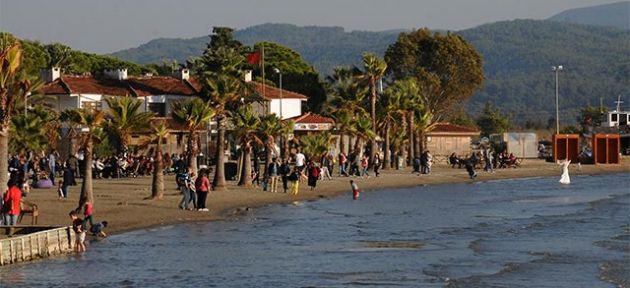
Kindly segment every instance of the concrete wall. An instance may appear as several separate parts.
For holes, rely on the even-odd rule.
[[[449,155],[454,152],[458,155],[464,156],[471,153],[471,137],[467,136],[427,136],[427,145],[426,149],[430,151],[432,155]]]
[[[270,103],[270,113],[275,113],[276,115],[280,115],[280,103],[282,102],[282,115],[282,119],[290,118],[302,115],[302,111],[301,109],[302,105],[302,101],[299,99],[285,99],[279,100],[281,99],[272,99]]]

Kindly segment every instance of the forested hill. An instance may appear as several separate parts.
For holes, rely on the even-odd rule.
[[[622,29],[630,29],[630,1],[624,1],[615,3],[574,9],[564,11],[549,18],[549,20],[556,21],[590,25],[597,26],[603,26],[614,27]]]
[[[560,76],[560,102],[562,118],[573,121],[580,108],[587,104],[597,105],[601,96],[604,100],[604,104],[608,105],[620,94],[627,93],[630,79],[630,35],[628,30],[537,20],[517,20],[493,23],[457,32],[472,43],[483,56],[486,81],[485,89],[472,98],[469,104],[470,111],[474,114],[480,111],[483,104],[489,100],[505,111],[511,112],[515,121],[533,120],[545,122],[555,114],[554,76],[551,70],[551,65],[564,65],[565,69]],[[365,51],[373,51],[380,54],[395,40],[399,31],[377,32],[347,32],[337,27],[300,27],[284,24],[264,24],[235,32],[236,38],[249,45],[261,41],[277,42],[297,51],[322,74],[327,75],[336,65],[360,64],[360,54]],[[208,40],[207,36],[187,40],[175,39],[158,39],[136,48],[118,52],[116,56],[141,63],[158,62],[164,59],[177,59],[182,63],[187,57],[199,55]]]
[[[630,78],[630,41],[630,31],[612,28],[590,26],[548,21],[517,20],[484,25],[471,29],[457,32],[473,44],[483,56],[486,78],[485,89],[471,99],[469,106],[471,112],[478,112],[486,101],[493,102],[504,111],[513,112],[515,120],[532,120],[546,122],[555,112],[555,79],[550,66],[563,64],[564,70],[559,74],[561,120],[573,122],[580,108],[587,104],[598,105],[601,96],[605,105],[610,105],[619,94],[627,95]]]
[[[394,42],[398,33],[403,30],[378,32],[357,31],[347,32],[342,27],[325,27],[311,26],[301,27],[289,24],[263,24],[236,31],[234,37],[248,46],[263,41],[274,42],[290,48],[300,53],[305,60],[310,63],[323,75],[330,74],[335,66],[359,64],[361,54],[367,50],[382,55],[387,47]],[[174,39],[162,38],[153,40],[136,48],[127,49],[111,54],[119,58],[144,64],[151,63],[159,63],[165,60],[176,60],[180,63],[184,63],[188,58],[200,55],[209,40],[207,36],[188,39]]]

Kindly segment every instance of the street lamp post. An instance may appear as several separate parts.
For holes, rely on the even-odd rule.
[[[282,121],[283,117],[282,109],[283,95],[283,87],[282,75],[281,71],[277,68],[274,68],[274,72],[278,73],[279,75],[279,87],[280,91],[279,110],[280,118]]]
[[[559,66],[552,66],[552,69],[555,73],[555,91],[556,111],[556,134],[559,134],[559,91],[558,78],[559,72],[563,70],[563,66],[561,65],[557,65]]]

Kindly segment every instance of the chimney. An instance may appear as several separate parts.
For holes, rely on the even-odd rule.
[[[189,69],[183,68],[179,69],[174,72],[174,77],[180,80],[188,80],[190,76],[190,72]]]
[[[252,80],[252,70],[246,70],[245,73],[244,81],[247,82],[251,82]]]
[[[52,82],[61,77],[61,71],[59,67],[52,67],[50,68],[41,70],[40,73],[40,78],[47,83]]]
[[[105,77],[110,79],[121,80],[126,80],[128,75],[127,74],[127,69],[125,68],[120,68],[122,69],[105,70],[104,73]]]

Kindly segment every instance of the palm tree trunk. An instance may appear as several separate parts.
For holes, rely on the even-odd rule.
[[[219,191],[226,190],[226,186],[224,164],[224,156],[225,128],[225,118],[222,116],[217,119],[218,125],[218,131],[216,147],[216,162],[215,173],[213,182],[214,190]]]
[[[245,144],[242,150],[243,166],[241,170],[241,175],[239,178],[238,186],[243,186],[247,188],[253,187],[252,186],[252,182],[251,173],[252,169],[251,152],[252,148],[249,144]]]
[[[2,173],[0,173],[0,193],[5,193],[3,192],[7,190],[8,174],[5,172],[8,171],[8,139],[9,127],[2,127],[0,130],[0,171],[5,171]]]
[[[192,131],[189,131],[188,146],[188,152],[187,150],[188,158],[188,168],[191,169],[196,172],[197,170],[197,160],[198,150],[196,138],[196,134],[194,130],[190,130]]]
[[[408,163],[413,163],[413,157],[417,156],[416,155],[415,150],[415,143],[414,122],[414,113],[411,111],[409,114],[409,119],[408,124],[409,122],[408,133],[408,137],[409,141],[408,146],[408,155],[410,162]]]
[[[154,161],[154,167],[152,185],[152,192],[151,199],[162,199],[164,190],[163,161],[161,143],[161,138],[159,138],[156,150],[156,153]]]
[[[79,201],[79,205],[77,210],[80,210],[87,201],[91,202],[94,206],[93,191],[92,171],[93,153],[93,140],[91,135],[92,131],[89,131],[88,139],[86,140],[85,149],[84,147],[85,153],[84,158],[85,162],[83,174],[84,175],[81,190]]]
[[[384,156],[382,169],[385,170],[389,170],[391,163],[390,138],[390,124],[388,121],[386,124],[385,131],[385,135],[384,152]]]
[[[272,156],[273,149],[275,149],[274,141],[273,137],[269,137],[268,140],[265,150],[266,150],[266,155],[264,163],[264,181],[269,181],[269,173],[268,169]]]
[[[344,134],[342,131],[340,134],[339,140],[340,138],[339,143],[339,149],[340,153],[344,152],[345,154],[344,149],[345,147]]]
[[[420,142],[421,140],[419,133],[416,131],[414,131],[414,139],[415,139],[414,143],[415,147],[414,149],[416,154],[415,153],[415,157],[419,157],[424,151],[423,151],[421,146],[422,146]]]
[[[424,131],[419,131],[417,132],[418,138],[418,150],[421,151],[425,151],[426,149],[426,139]]]
[[[371,105],[371,112],[372,128],[373,134],[376,138],[377,135],[376,114],[376,102],[377,98],[376,87],[376,81],[375,77],[370,77],[371,95],[370,99]],[[376,139],[370,139],[370,150],[369,159],[370,167],[372,167],[372,162],[376,153],[377,147],[377,143]]]

